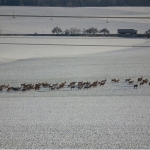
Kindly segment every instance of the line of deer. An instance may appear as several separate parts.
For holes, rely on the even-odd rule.
[[[70,90],[77,88],[78,89],[88,89],[93,87],[97,87],[98,85],[100,86],[104,86],[107,80],[105,79],[106,80],[97,81],[91,82],[93,83],[86,81],[88,82],[82,82],[84,81],[78,82],[71,82],[67,85],[66,86],[66,81],[63,82],[59,84],[57,83],[53,84],[45,83],[40,83],[33,85],[35,84],[28,84],[24,83],[19,87],[12,87],[8,85],[0,85],[0,92],[4,90],[5,91],[28,91],[33,90],[37,91],[41,89],[39,88],[48,88],[52,91],[54,90],[58,90],[63,88],[65,87],[70,88]],[[144,84],[147,84],[148,83],[148,79],[143,79],[143,77],[141,77],[137,79],[137,82],[133,83],[135,82],[129,78],[125,79],[125,82],[128,82],[129,84],[130,85],[134,83],[134,89],[135,88],[137,88],[140,84],[140,86]],[[113,83],[117,83],[121,80],[117,79],[111,79],[111,82]],[[149,81],[149,85],[150,87],[150,83]]]
[[[117,83],[121,80],[119,79],[112,79],[111,82],[116,83]]]

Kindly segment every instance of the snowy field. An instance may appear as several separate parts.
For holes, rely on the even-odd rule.
[[[149,30],[150,19],[132,19],[134,18],[128,19],[111,19],[113,18],[108,19],[109,23],[106,23],[107,20],[107,16],[110,17],[150,17],[150,7],[103,7],[95,8],[85,7],[84,9],[81,7],[77,8],[73,8],[51,7],[5,7],[1,6],[0,9],[0,15],[13,15],[13,11],[15,16],[16,15],[27,15],[48,16],[52,16],[52,17],[33,18],[23,17],[0,17],[0,27],[1,31],[3,34],[8,33],[15,33],[19,34],[23,33],[34,34],[35,32],[41,34],[45,33],[46,34],[50,34],[53,28],[57,26],[61,28],[64,32],[67,29],[74,28],[78,28],[82,30],[87,29],[91,27],[95,27],[99,29],[100,30],[104,28],[107,28],[110,32],[111,33],[117,33],[117,29],[127,28],[132,29],[136,29],[139,33],[143,34],[148,28]],[[101,19],[93,18],[87,19],[89,18],[53,18],[53,16],[87,16],[102,17],[106,17],[106,18]]]
[[[15,87],[19,87],[23,83],[29,84],[48,83],[52,84],[66,82],[65,88],[53,90],[47,87],[23,92],[21,91],[11,91],[7,92],[7,88],[0,91],[0,149],[20,148],[18,149],[33,148],[41,149],[48,148],[62,148],[79,149],[84,148],[93,149],[108,148],[121,149],[125,148],[132,149],[150,149],[150,88],[149,84],[140,85],[134,90],[134,84],[137,84],[137,78],[142,77],[150,81],[150,44],[149,39],[139,38],[117,38],[67,37],[10,37],[0,36],[0,85],[7,85]],[[64,29],[72,27],[87,28],[93,26],[100,29],[106,27],[111,31],[116,32],[117,28],[123,28],[127,27],[136,29],[142,33],[149,29],[149,20],[110,20],[107,24],[105,19],[56,19],[51,20],[47,18],[18,18],[0,17],[0,28],[3,33],[44,33],[50,33],[52,28],[59,25]],[[15,7],[0,7],[0,14],[11,14],[13,11],[18,14],[44,15],[52,12],[55,15],[86,15],[97,16],[101,15],[128,16],[150,16],[150,8],[107,8],[63,8]],[[77,86],[73,89],[67,86],[71,82],[82,82],[80,81],[89,82],[99,81],[107,79],[105,86],[99,86],[86,89],[78,89]],[[120,79],[119,83],[111,83],[112,78]],[[133,84],[124,81],[128,78],[134,80]]]

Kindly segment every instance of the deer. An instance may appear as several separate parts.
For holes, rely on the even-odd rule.
[[[0,87],[0,91],[4,90],[3,89],[3,87]]]
[[[92,83],[91,86],[92,87],[96,87],[98,85],[98,81],[96,81]]]
[[[76,84],[76,82],[72,82],[67,86],[70,87],[71,87],[71,86]]]
[[[117,79],[112,79],[111,82],[115,82],[116,80]]]
[[[12,89],[13,91],[17,91],[21,90],[21,87],[13,87]]]
[[[66,81],[62,83],[59,85],[59,88],[63,88],[65,86],[66,82]]]
[[[8,87],[7,91],[9,91],[13,90],[13,87]]]
[[[131,84],[135,81],[129,81],[129,84]]]
[[[148,80],[149,79],[143,79],[143,82],[147,84]]]
[[[119,79],[114,82],[117,82],[117,84],[120,80]]]
[[[130,78],[126,79],[125,78],[125,82],[128,82],[132,79]]]
[[[103,81],[99,82],[100,87],[101,86],[104,86],[105,82],[101,82]]]
[[[138,87],[138,84],[135,84],[134,87],[134,89]]]
[[[78,85],[82,85],[83,84],[83,80],[82,82],[78,82]]]
[[[144,83],[145,82],[140,82],[140,85],[143,85]]]
[[[104,80],[100,81],[102,82],[106,82],[108,80],[106,79]]]
[[[137,81],[139,81],[137,82],[142,81],[143,77],[140,77],[140,79],[139,77]]]
[[[55,90],[57,88],[55,87],[51,87],[51,90]]]
[[[75,84],[74,84],[72,85],[71,86],[71,90],[75,88]]]
[[[27,90],[28,89],[24,88],[22,90],[23,92]]]
[[[117,81],[117,83],[121,80],[117,79],[119,80],[115,79],[113,79],[110,81],[116,83]]]
[[[78,87],[78,89],[82,89],[83,85],[81,84],[79,84]]]

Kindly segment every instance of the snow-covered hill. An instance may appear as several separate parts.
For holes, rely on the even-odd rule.
[[[134,84],[137,84],[137,78],[142,77],[150,81],[150,44],[149,39],[139,38],[113,38],[107,37],[103,38],[89,37],[16,37],[0,36],[0,85],[7,85],[15,87],[20,87],[22,83],[31,84],[35,84],[45,82],[53,84],[66,81],[65,87],[61,89],[51,90],[48,87],[37,90],[24,91],[7,91],[7,88],[0,90],[0,148],[15,149],[50,149],[54,148],[87,149],[112,149],[146,149],[150,148],[150,125],[150,88],[149,84],[140,85],[134,90]],[[149,19],[142,20],[132,19],[110,19],[108,24],[105,19],[79,19],[49,18],[44,18],[0,17],[0,28],[3,33],[50,33],[54,26],[58,26],[64,29],[72,27],[77,27],[82,29],[92,27],[96,27],[99,29],[106,28],[115,33],[118,28],[133,28],[142,33],[149,29]],[[149,16],[149,8],[120,7],[98,8],[60,8],[38,7],[0,7],[0,15],[8,15],[13,13],[17,14],[38,15],[73,15],[104,16]],[[82,82],[80,81],[90,82],[99,81],[107,79],[106,84],[102,86],[93,87],[89,89],[72,89],[67,86],[70,82]],[[135,81],[132,85],[125,81],[126,78],[130,78]],[[120,79],[119,83],[111,83],[112,78]]]

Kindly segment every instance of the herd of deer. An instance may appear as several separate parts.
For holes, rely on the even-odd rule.
[[[43,83],[33,84],[27,84],[25,83],[20,85],[22,86],[18,87],[11,87],[8,85],[0,85],[0,91],[4,91],[3,90],[8,92],[11,91],[27,91],[34,90],[36,91],[41,89],[39,88],[48,88],[53,91],[53,90],[57,90],[61,89],[65,87],[70,89],[71,90],[75,88],[80,89],[88,89],[93,87],[97,87],[98,85],[100,86],[104,86],[107,80],[105,79],[106,80],[97,81],[91,82],[93,83],[86,81],[88,82],[72,82],[68,85],[66,85],[66,81],[59,84],[58,83],[54,84]],[[136,84],[134,84],[134,89],[138,87],[139,84],[140,86],[144,84],[147,84],[148,83],[148,79],[143,79],[143,77],[139,77],[141,78],[138,78]],[[129,78],[124,80],[126,81],[124,82],[129,82],[127,83],[132,84],[135,82]],[[111,79],[111,82],[113,83],[117,83],[121,80],[117,79]],[[149,81],[149,85],[150,87],[150,83]]]
[[[143,79],[143,77],[141,77],[137,79],[136,84],[134,84],[134,88],[137,88],[139,84],[140,86],[148,83],[148,79]],[[133,84],[134,82],[135,81],[131,80],[131,78],[129,78],[124,81],[130,83],[128,84]],[[149,85],[150,87],[150,83],[149,81]]]
[[[54,84],[43,83],[33,84],[27,84],[25,83],[20,85],[22,86],[18,87],[11,87],[8,85],[0,85],[0,91],[3,91],[4,90],[8,92],[11,91],[27,91],[34,90],[36,91],[41,89],[39,88],[48,88],[53,91],[54,90],[58,90],[64,88],[64,87],[69,88],[71,89],[69,90],[75,89],[73,88],[82,89],[88,89],[93,87],[102,86],[106,83],[107,80],[101,80],[103,81],[98,82],[100,81],[95,81],[91,83],[92,82],[72,82],[68,85],[67,86],[66,81],[59,84],[58,83]]]

